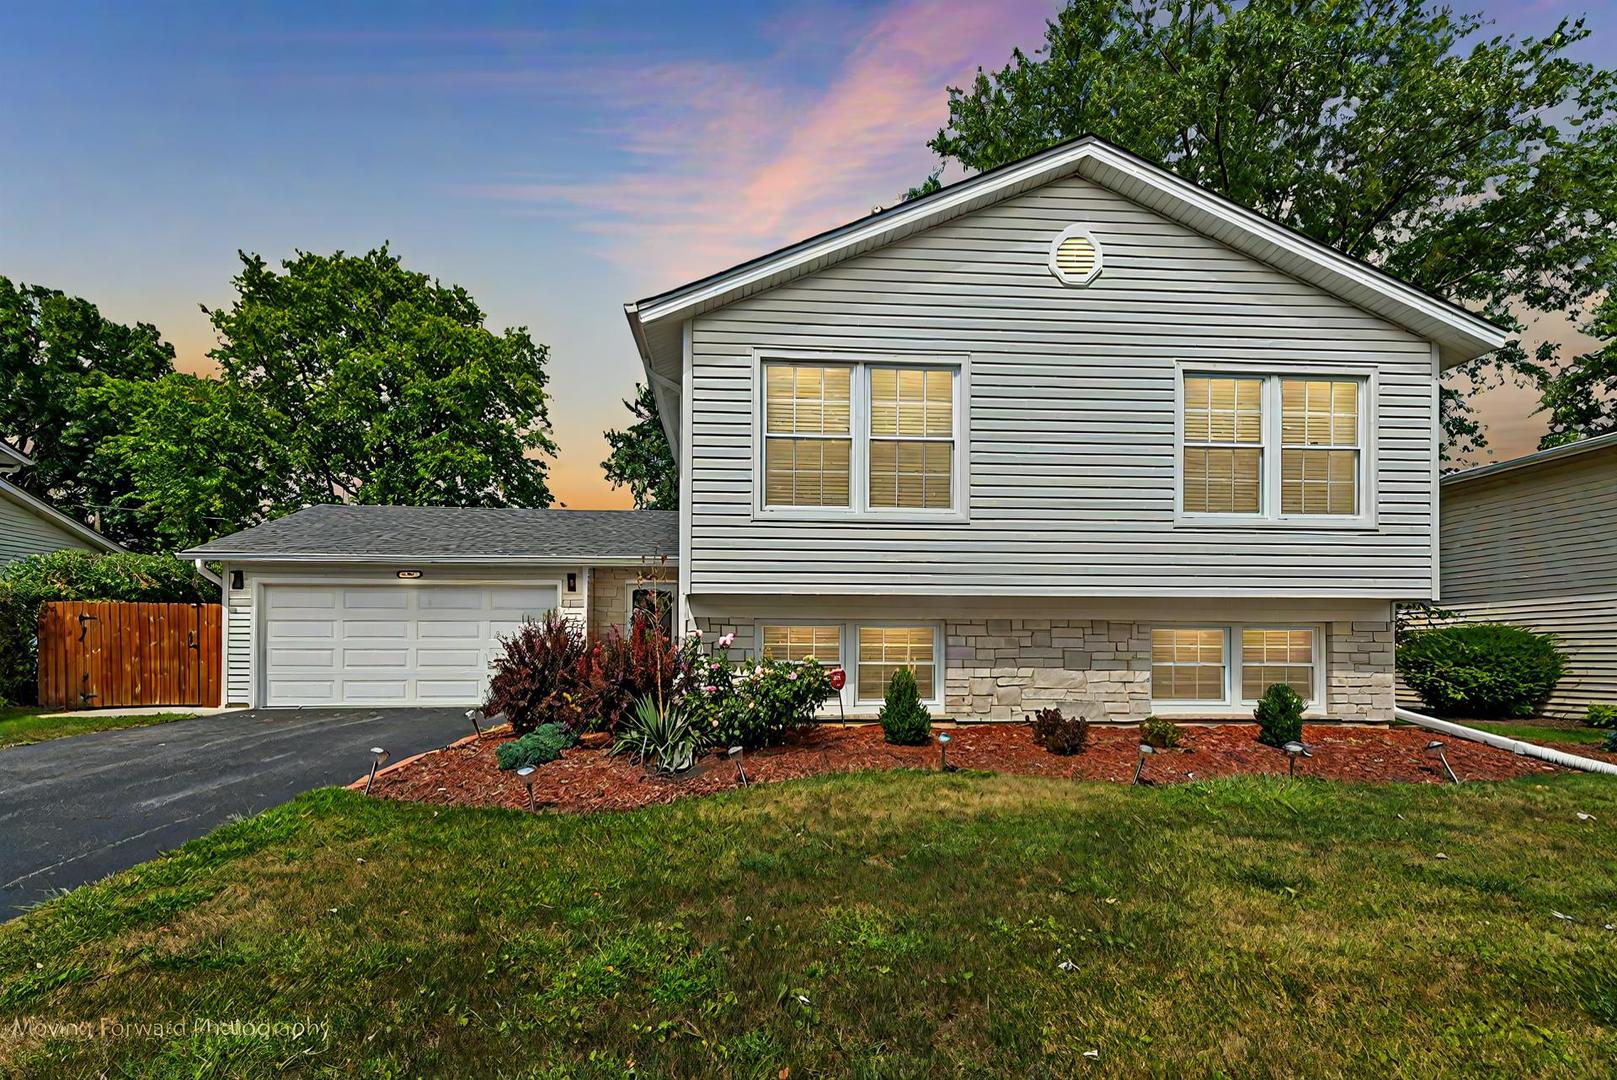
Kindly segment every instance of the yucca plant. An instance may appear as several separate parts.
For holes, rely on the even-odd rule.
[[[612,755],[627,754],[639,764],[651,764],[657,772],[670,775],[690,768],[701,745],[701,735],[680,702],[674,702],[660,708],[656,699],[648,694],[636,699],[629,721],[620,732],[611,750]]]

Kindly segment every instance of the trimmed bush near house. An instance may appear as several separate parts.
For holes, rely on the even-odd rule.
[[[1403,681],[1421,697],[1426,706],[1441,715],[1486,718],[1531,717],[1539,711],[1565,670],[1565,659],[1554,636],[1508,625],[1480,623],[1445,626],[1408,633],[1397,648],[1396,668]]]
[[[816,710],[833,695],[828,670],[810,658],[799,663],[767,659],[733,662],[728,653],[733,640],[729,635],[719,638],[711,655],[702,655],[700,636],[690,635],[681,648],[681,701],[707,746],[755,748],[779,743],[789,731],[814,723]]]
[[[1277,683],[1270,686],[1259,701],[1254,714],[1260,729],[1258,741],[1274,747],[1282,747],[1287,742],[1300,741],[1302,734],[1302,715],[1305,703],[1292,687],[1283,683]]]
[[[583,632],[561,614],[553,612],[540,621],[526,622],[511,636],[502,638],[503,654],[493,662],[488,698],[483,710],[489,715],[504,711],[515,733],[522,736],[545,724],[564,724],[576,730],[586,730],[589,719],[582,705],[594,682],[594,651]]]
[[[48,602],[79,601],[218,603],[219,587],[198,572],[194,566],[166,555],[143,555],[65,550],[25,558],[0,568],[0,702],[31,703],[35,700],[38,618],[41,605]]]
[[[496,763],[501,770],[509,770],[531,765],[535,767],[561,758],[562,751],[577,744],[578,737],[574,730],[562,724],[546,723],[520,737],[500,745],[496,750]]]
[[[613,732],[631,716],[636,699],[645,696],[666,700],[673,695],[675,677],[679,669],[679,656],[671,640],[654,619],[635,619],[629,634],[623,634],[615,627],[593,642],[586,681],[580,692],[580,705],[587,726],[584,730]]]
[[[1583,722],[1588,726],[1596,728],[1610,729],[1617,728],[1617,706],[1605,704],[1592,704],[1588,708]]]
[[[898,745],[923,745],[930,740],[930,716],[928,710],[922,705],[913,673],[907,668],[898,668],[892,676],[885,693],[884,703],[878,715],[887,743]]]
[[[1170,720],[1154,716],[1148,716],[1140,725],[1139,733],[1141,742],[1157,749],[1172,749],[1180,743],[1181,733],[1179,726]]]
[[[1082,715],[1066,718],[1059,708],[1042,708],[1026,718],[1033,727],[1033,742],[1053,754],[1064,756],[1080,753],[1086,749],[1089,732],[1088,719]]]

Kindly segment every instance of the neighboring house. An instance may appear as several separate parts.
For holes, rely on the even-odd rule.
[[[1569,667],[1545,709],[1548,716],[1581,718],[1591,703],[1617,704],[1617,433],[1447,475],[1441,485],[1441,588],[1437,607],[1468,621],[1502,622],[1555,633],[1569,656]]]
[[[1109,718],[1246,716],[1267,684],[1292,683],[1319,717],[1389,720],[1394,706],[1393,603],[1436,598],[1439,373],[1501,346],[1503,330],[1093,138],[1084,137],[625,308],[681,471],[678,581],[681,624],[735,636],[738,653],[814,658],[850,669],[844,701],[854,716],[873,712],[894,669],[913,667],[925,696],[951,718],[1012,718],[1036,706],[1096,702]]]
[[[121,552],[123,548],[87,526],[52,507],[13,484],[8,477],[32,463],[27,456],[0,442],[0,565],[20,560],[32,555],[67,549],[77,549],[105,552]]]
[[[597,633],[625,625],[630,610],[644,609],[660,596],[671,607],[677,551],[677,514],[667,511],[598,511],[321,505],[180,553],[182,557],[223,564],[226,627],[223,660],[227,704],[263,706],[479,704],[499,638],[529,619],[557,609]]]

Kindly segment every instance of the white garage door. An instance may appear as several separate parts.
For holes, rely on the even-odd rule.
[[[487,685],[489,661],[499,653],[498,636],[511,633],[527,618],[537,618],[559,606],[559,587],[551,584],[503,585],[283,585],[265,586],[261,644],[263,703],[272,706],[315,705],[473,705],[481,702]]]

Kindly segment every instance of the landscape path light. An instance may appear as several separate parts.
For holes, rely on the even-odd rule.
[[[1294,777],[1296,761],[1299,756],[1308,758],[1312,757],[1311,751],[1303,743],[1293,740],[1284,744],[1283,749],[1288,756],[1288,776]]]
[[[481,739],[482,733],[481,722],[485,717],[484,713],[479,709],[474,708],[468,710],[464,715],[471,721],[476,736]]]
[[[728,756],[735,760],[738,784],[743,787],[749,786],[749,782],[744,769],[744,750],[741,745],[728,747]]]
[[[947,762],[947,749],[952,737],[946,732],[940,732],[937,737],[940,753],[940,772],[946,772],[950,771],[950,767]]]
[[[364,790],[364,794],[368,795],[375,776],[380,766],[386,762],[389,756],[388,751],[381,747],[371,747],[370,751],[373,755],[373,760]]]
[[[1140,784],[1144,766],[1147,757],[1155,752],[1153,747],[1148,744],[1142,743],[1137,746],[1139,755],[1136,770],[1130,785],[1136,785]]]
[[[1435,751],[1441,763],[1451,782],[1457,784],[1461,782],[1446,758],[1444,742],[1437,740],[1432,740],[1427,743],[1425,748],[1428,753]]]
[[[534,811],[535,807],[532,776],[536,768],[530,764],[517,769],[516,774],[525,784],[527,795],[527,807],[529,812]]]

